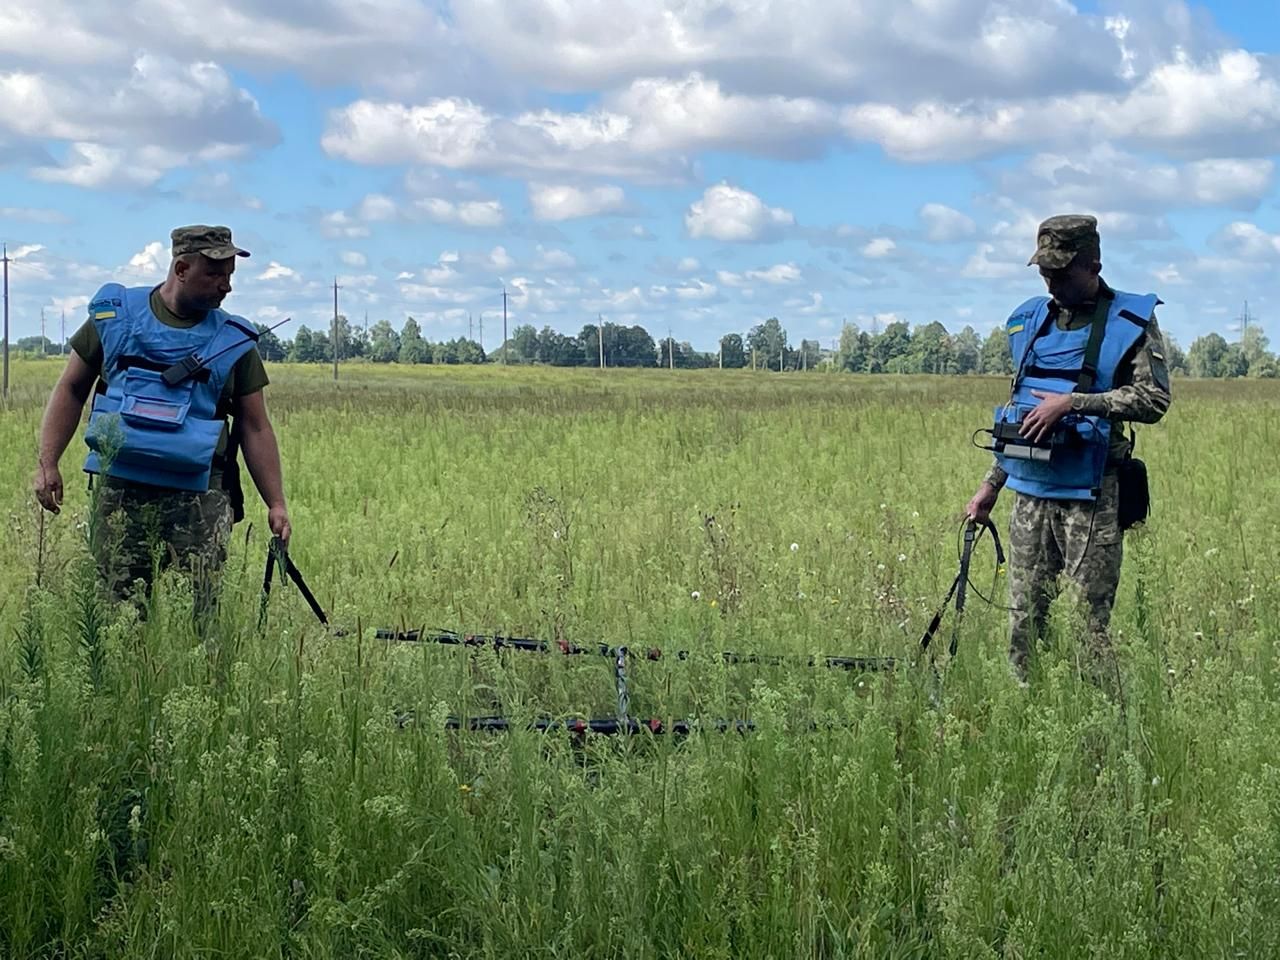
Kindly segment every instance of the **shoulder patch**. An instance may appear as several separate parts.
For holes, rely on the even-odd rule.
[[[1011,324],[1007,326],[1007,335],[1012,336],[1025,330],[1025,324],[1020,322],[1016,324]]]
[[[122,301],[118,298],[103,298],[91,302],[88,307],[89,316],[95,320],[112,319],[117,315],[116,310],[122,306]]]

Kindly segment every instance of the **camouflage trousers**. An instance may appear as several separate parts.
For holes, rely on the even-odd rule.
[[[232,510],[227,492],[220,490],[195,492],[117,485],[107,482],[94,492],[91,541],[99,575],[114,598],[142,604],[150,590],[157,559],[160,570],[175,567],[191,578],[197,626],[205,624],[216,611],[220,581],[232,525]],[[136,595],[136,582],[141,580],[145,592],[141,597]]]
[[[1014,670],[1025,677],[1028,657],[1036,640],[1042,639],[1050,604],[1059,592],[1059,578],[1065,574],[1083,608],[1088,647],[1081,651],[1084,672],[1092,679],[1110,684],[1115,670],[1107,632],[1120,576],[1123,551],[1123,534],[1118,525],[1118,483],[1115,473],[1104,474],[1101,496],[1094,502],[1044,499],[1019,493],[1013,507],[1010,532],[1010,588],[1011,624],[1009,657]]]

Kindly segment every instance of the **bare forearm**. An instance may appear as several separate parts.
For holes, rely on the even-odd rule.
[[[84,399],[77,396],[67,384],[60,382],[55,387],[46,408],[41,428],[38,457],[41,465],[55,468],[77,430],[83,409]]]
[[[277,441],[273,429],[269,426],[255,430],[246,430],[240,440],[245,463],[262,499],[268,508],[286,506],[282,474],[282,470]]]

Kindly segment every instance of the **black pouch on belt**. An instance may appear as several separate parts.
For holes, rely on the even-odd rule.
[[[1126,530],[1146,520],[1150,512],[1150,496],[1147,470],[1143,461],[1128,455],[1117,465],[1118,497],[1117,519],[1120,530]]]

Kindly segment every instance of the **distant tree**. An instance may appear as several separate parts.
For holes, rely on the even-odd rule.
[[[259,335],[256,347],[263,360],[267,362],[280,362],[286,360],[288,355],[286,348],[277,335],[264,324],[256,323],[254,325]]]
[[[1166,332],[1161,331],[1164,347],[1163,351],[1165,355],[1168,369],[1171,374],[1181,374],[1185,376],[1188,372],[1186,355],[1175,339]]]
[[[317,356],[313,333],[304,323],[298,329],[292,342],[289,357],[292,362],[305,363],[316,362]]]
[[[965,326],[952,340],[953,366],[952,372],[959,374],[969,374],[977,372],[981,365],[982,342],[975,330],[970,326]]]
[[[777,317],[770,317],[763,323],[755,326],[747,334],[746,347],[756,353],[758,365],[764,369],[781,370],[785,365],[785,357],[787,346],[787,334]]]
[[[739,369],[746,366],[747,358],[742,336],[736,333],[730,333],[720,339],[720,355],[717,359],[717,363],[722,362],[725,369]]]
[[[951,338],[946,329],[940,322],[935,321],[925,325],[917,327],[911,338],[911,346],[908,354],[910,372],[934,374],[947,374],[954,363]]]
[[[1247,375],[1251,377],[1261,376],[1263,370],[1274,366],[1274,356],[1268,351],[1269,340],[1260,326],[1254,325],[1246,328],[1243,332],[1240,345],[1247,369]]]
[[[870,359],[871,343],[870,335],[859,330],[856,324],[846,323],[842,328],[836,360],[839,369],[850,372],[862,373],[867,371]]]
[[[903,321],[895,321],[887,326],[883,332],[873,338],[871,351],[874,365],[872,371],[897,372],[906,372],[908,357],[911,351],[911,335],[907,323]]]
[[[584,358],[579,340],[560,333],[549,326],[544,326],[543,330],[537,334],[536,360],[541,363],[557,366],[580,366]]]
[[[515,327],[508,342],[506,363],[532,363],[538,361],[539,347],[539,336],[535,328],[528,324],[522,324]]]
[[[651,335],[642,327],[638,325],[626,326],[609,326],[606,335],[606,348],[610,346],[616,333],[617,345],[612,356],[607,355],[607,361],[622,367],[654,367],[657,361],[657,347]]]
[[[368,355],[374,362],[383,363],[397,362],[401,345],[400,336],[388,321],[384,319],[375,323],[369,330],[369,338]]]
[[[1228,344],[1222,336],[1215,332],[1197,338],[1191,345],[1187,353],[1187,363],[1189,371],[1193,377],[1215,377],[1224,376],[1223,367],[1223,360],[1228,351]]]
[[[412,316],[408,317],[400,334],[400,349],[398,359],[400,363],[410,364],[431,363],[433,358],[430,346],[422,337],[419,325]]]
[[[1009,375],[1013,374],[1012,361],[1008,335],[1004,326],[1000,326],[993,329],[983,343],[981,354],[981,372],[985,374],[994,374]]]

